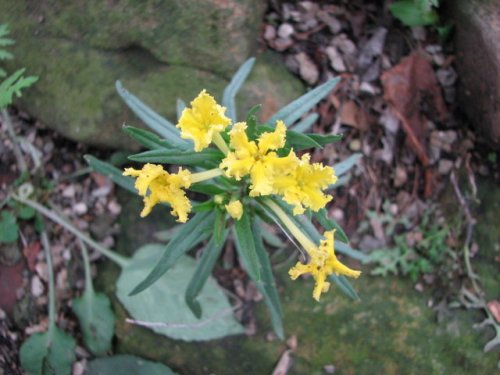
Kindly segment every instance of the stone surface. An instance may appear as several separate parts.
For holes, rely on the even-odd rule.
[[[500,149],[500,3],[495,0],[457,0],[449,2],[454,20],[456,47],[456,65],[459,75],[459,100],[463,109],[470,119],[471,123],[481,131],[485,137],[496,149]]]
[[[296,335],[298,343],[296,350],[292,353],[293,365],[288,374],[324,374],[324,367],[333,365],[339,374],[473,374],[494,373],[496,366],[497,356],[493,353],[483,353],[482,348],[493,332],[473,330],[472,325],[482,320],[482,314],[477,311],[455,310],[437,325],[436,312],[427,306],[432,297],[425,293],[417,293],[409,280],[392,277],[383,278],[370,276],[366,266],[360,266],[365,271],[362,277],[353,283],[361,298],[361,302],[354,303],[347,299],[335,288],[322,297],[321,303],[316,303],[311,297],[313,279],[292,281],[286,276],[286,266],[276,273],[284,312],[285,331],[287,338]],[[156,335],[148,330],[125,323],[126,312],[114,297],[113,306],[117,314],[116,341],[115,350],[119,353],[128,353],[163,362],[181,374],[270,374],[286,347],[285,343],[278,340],[269,341],[270,323],[267,311],[262,302],[256,304],[257,322],[257,334],[251,337],[235,336],[205,343],[189,343],[172,340]],[[159,215],[145,221],[133,216],[140,211],[141,202],[135,199],[124,202],[123,208],[128,220],[122,220],[122,233],[137,233],[137,238],[131,235],[119,243],[119,250],[125,253],[151,239],[152,232],[163,228],[168,216],[167,209],[158,208],[154,214]],[[108,264],[100,269],[98,286],[111,293],[120,269]]]
[[[7,66],[11,70],[24,65],[30,74],[39,76],[40,80],[17,102],[19,106],[55,130],[72,139],[99,146],[130,147],[129,139],[118,131],[124,122],[137,125],[137,120],[121,101],[114,89],[114,81],[121,80],[125,87],[170,120],[175,122],[175,104],[177,97],[190,102],[203,87],[219,98],[225,85],[241,63],[253,54],[265,4],[256,0],[219,0],[180,2],[171,0],[157,1],[122,0],[118,1],[81,0],[69,2],[51,1],[5,0],[0,2],[1,21],[9,24],[11,35],[17,42],[12,51],[17,58]],[[259,58],[257,69],[268,71],[266,74],[256,75],[246,88],[253,93],[258,92],[260,102],[276,101],[283,105],[303,92],[303,86],[287,72],[283,64],[270,63],[267,55]],[[254,87],[270,85],[275,88],[264,92]],[[280,96],[272,99],[270,91],[280,91]],[[277,79],[286,77],[290,84]]]

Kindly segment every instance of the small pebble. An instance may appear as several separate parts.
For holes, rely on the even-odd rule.
[[[354,139],[349,143],[349,147],[351,151],[359,151],[361,148],[361,141],[358,139]]]
[[[284,23],[280,25],[278,29],[278,36],[281,38],[286,39],[290,37],[294,34],[294,29],[292,25],[288,23]]]
[[[336,369],[335,365],[331,364],[327,365],[326,364],[323,368],[326,373],[329,374],[334,374],[336,370]]]
[[[87,213],[88,212],[88,208],[86,204],[83,202],[79,202],[74,205],[73,208],[74,213],[78,215],[83,215]]]
[[[31,292],[33,296],[38,297],[42,295],[44,291],[44,287],[43,284],[40,279],[39,276],[35,275],[31,280]]]

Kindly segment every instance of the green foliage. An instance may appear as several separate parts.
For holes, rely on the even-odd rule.
[[[399,0],[390,5],[390,10],[394,16],[407,26],[418,26],[435,25],[439,22],[439,17],[435,9],[439,6],[439,0]]]
[[[32,76],[23,76],[25,69],[19,69],[3,80],[0,84],[0,110],[5,108],[11,104],[14,96],[20,97],[22,93],[22,90],[29,87],[38,80],[38,77]],[[9,33],[7,24],[0,24],[0,60],[13,59],[13,55],[1,47],[5,47],[14,44],[13,40],[6,37]],[[7,77],[7,72],[0,68],[0,77]]]
[[[54,326],[48,332],[32,334],[22,345],[20,349],[20,361],[23,368],[28,375],[71,375],[72,365],[75,359],[74,351],[76,344],[74,339],[63,331]]]
[[[1,217],[0,220],[0,243],[12,243],[17,241],[19,235],[18,233],[19,229],[17,223],[17,218],[9,211],[4,210],[0,212]]]
[[[87,366],[86,374],[113,375],[178,375],[169,368],[163,364],[150,361],[137,357],[129,355],[116,355],[116,356],[100,358],[90,361]]]
[[[72,308],[79,321],[80,327],[83,333],[83,337],[86,347],[93,353],[99,355],[104,354],[111,349],[112,338],[114,333],[115,318],[111,306],[109,298],[105,295],[101,293],[95,293],[92,288],[87,288],[81,297],[73,299],[72,304]]]
[[[452,259],[457,256],[449,247],[446,242],[449,232],[449,227],[429,223],[428,219],[424,218],[418,228],[410,233],[398,234],[394,236],[395,247],[390,248],[380,249],[373,251],[370,258],[372,262],[378,265],[370,272],[374,275],[378,275],[385,276],[389,274],[400,275],[408,275],[415,283],[422,275],[433,273],[440,269],[448,259]],[[413,240],[409,241],[409,236],[417,234],[417,240]]]
[[[175,259],[175,265],[139,294],[130,296],[130,291],[144,279],[144,275],[150,271],[165,252],[165,245],[151,244],[142,247],[136,251],[129,265],[123,268],[117,283],[117,297],[134,319],[144,322],[154,323],[149,327],[157,333],[177,339],[188,341],[199,341],[210,340],[230,335],[242,333],[243,329],[233,317],[232,309],[226,296],[213,278],[209,277],[196,299],[202,310],[201,320],[195,316],[185,301],[185,293],[192,278],[198,270],[197,263],[194,259],[182,254]],[[161,302],[161,307],[157,304]]]

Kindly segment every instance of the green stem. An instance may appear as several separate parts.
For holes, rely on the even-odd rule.
[[[26,198],[22,198],[12,194],[12,198],[33,208],[46,217],[56,223],[60,225],[70,232],[95,249],[122,268],[126,267],[129,263],[128,259],[116,253],[96,242],[56,214],[52,211],[32,200]]]
[[[7,109],[2,109],[2,116],[7,129],[8,134],[12,141],[12,144],[15,157],[21,173],[26,173],[28,170],[28,168],[18,144],[17,136],[16,135],[9,115]]]
[[[280,219],[283,224],[298,241],[304,248],[308,252],[314,251],[317,247],[300,229],[288,216],[283,209],[271,200],[267,199],[266,198],[265,203],[276,215]]]
[[[213,142],[226,156],[230,151],[230,150],[226,143],[220,134],[221,133],[216,133],[213,137]]]
[[[50,245],[48,239],[46,231],[41,232],[41,238],[46,258],[47,264],[48,281],[49,289],[49,320],[48,333],[51,337],[53,333],[56,326],[56,321],[55,312],[56,308],[54,276]]]
[[[191,182],[192,183],[196,183],[214,178],[222,175],[223,173],[222,169],[217,168],[197,173],[193,173],[190,178]]]
[[[87,249],[84,243],[81,239],[78,239],[79,244],[81,249],[84,266],[85,278],[85,291],[91,293],[95,292],[94,291],[92,282],[92,278],[90,266],[90,262]]]

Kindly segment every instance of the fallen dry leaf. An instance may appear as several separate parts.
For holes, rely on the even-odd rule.
[[[408,142],[415,152],[422,164],[426,168],[425,177],[425,188],[424,193],[426,197],[430,196],[432,189],[432,171],[428,168],[430,164],[427,147],[428,128],[426,124],[426,119],[422,113],[421,109],[425,104],[434,111],[433,115],[443,122],[447,115],[446,108],[436,76],[430,64],[420,51],[416,51],[402,59],[400,63],[382,74],[381,78],[384,90],[384,98],[390,103],[396,115],[400,120],[407,135]]]
[[[275,368],[272,373],[272,375],[286,375],[292,364],[291,349],[288,349],[283,352]]]
[[[500,323],[500,302],[496,300],[494,300],[487,303],[488,310],[490,311],[490,312],[494,317],[497,323]]]
[[[36,266],[37,258],[41,248],[40,241],[35,241],[37,242],[33,242],[26,246],[23,250],[23,254],[26,260],[28,267],[30,271],[34,271]]]

